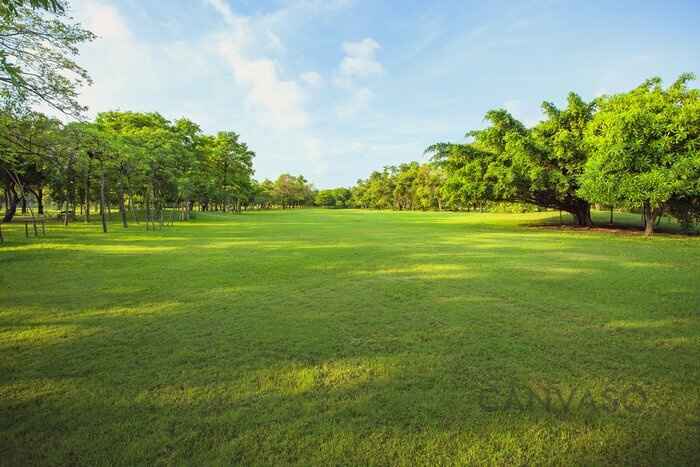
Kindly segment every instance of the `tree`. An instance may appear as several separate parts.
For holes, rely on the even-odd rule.
[[[250,177],[253,173],[252,162],[255,153],[249,150],[246,143],[240,141],[240,136],[234,132],[218,132],[216,136],[208,141],[210,153],[209,159],[218,177],[218,185],[223,196],[223,211],[226,212],[232,197],[235,201],[234,209],[238,210],[242,196],[251,190]]]
[[[0,0],[0,17],[6,20],[10,20],[14,16],[23,8],[40,9],[55,13],[61,13],[65,11],[65,7],[62,1],[58,0]]]
[[[306,179],[302,176],[293,176],[289,174],[282,174],[274,183],[275,196],[283,209],[304,206],[309,206],[313,205],[316,193],[312,185],[308,183]]]
[[[485,118],[490,124],[486,129],[467,133],[467,137],[473,138],[473,142],[462,145],[438,144],[427,149],[448,172],[446,187],[448,196],[454,201],[503,201],[524,203],[566,211],[574,214],[578,226],[591,226],[590,203],[577,194],[580,179],[589,155],[583,136],[587,124],[593,117],[596,105],[587,103],[574,93],[569,93],[567,109],[560,110],[550,103],[544,103],[542,107],[548,118],[530,130],[503,109],[489,111]]]
[[[328,207],[335,207],[336,203],[336,199],[334,194],[334,190],[330,189],[325,190],[320,190],[316,196],[314,203],[319,206]]]
[[[348,188],[341,188],[321,190],[317,193],[314,200],[314,204],[325,207],[342,208],[349,207],[352,205],[351,198],[351,192]]]
[[[397,210],[411,210],[413,207],[413,203],[415,196],[415,191],[414,182],[418,174],[419,165],[417,161],[405,164],[402,164],[397,168],[393,166],[391,176],[394,187],[392,192],[393,204]]]
[[[0,94],[5,99],[12,99],[31,104],[43,102],[65,114],[77,116],[85,109],[77,101],[77,88],[83,84],[91,82],[87,71],[80,67],[72,58],[78,54],[78,45],[84,42],[92,41],[97,36],[77,25],[62,21],[66,19],[63,2],[55,0],[2,0],[0,10],[3,20],[0,24]],[[31,8],[45,9],[46,13],[39,13]]]
[[[444,201],[443,188],[446,178],[443,169],[432,164],[423,164],[418,169],[416,177],[413,183],[415,193],[414,198],[413,206],[417,206],[424,210],[429,210],[436,209],[442,212]]]
[[[442,189],[444,200],[452,206],[459,207],[466,207],[479,205],[483,208],[484,201],[494,199],[492,192],[493,186],[491,182],[486,179],[486,173],[490,164],[494,158],[492,154],[486,151],[480,150],[473,145],[466,144],[439,143],[426,149],[426,153],[432,154],[432,160],[445,171],[445,178]]]
[[[51,159],[55,150],[60,122],[55,119],[49,118],[42,114],[21,107],[16,109],[6,108],[0,113],[0,168],[3,173],[5,195],[10,199],[6,200],[7,209],[3,221],[8,222],[12,219],[21,200],[26,207],[28,193],[33,193],[38,203],[39,213],[43,214],[43,200],[44,188],[48,181],[51,167],[47,164]]]
[[[695,78],[693,74],[684,74],[667,89],[663,88],[661,79],[654,77],[630,92],[604,97],[599,100],[599,111],[593,120],[587,132],[587,138],[594,152],[585,168],[580,194],[593,202],[614,203],[628,207],[643,207],[646,219],[645,235],[653,235],[655,219],[661,215],[664,206],[685,203],[697,205],[700,197],[700,92],[696,89],[689,89],[687,84]]]

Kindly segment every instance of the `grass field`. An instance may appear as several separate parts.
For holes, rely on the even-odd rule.
[[[641,237],[622,233],[563,231],[522,226],[552,213],[514,215],[354,211],[293,210],[226,215],[197,213],[197,220],[152,232],[139,225],[123,231],[115,221],[108,236],[99,232],[100,225],[49,226],[48,238],[24,238],[23,225],[2,226],[8,243],[0,247],[0,276],[3,286],[0,316],[0,455],[1,464],[210,463],[388,464],[441,463],[692,464],[700,463],[700,239],[680,236]]]

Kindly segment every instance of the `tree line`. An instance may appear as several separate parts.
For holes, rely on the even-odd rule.
[[[275,181],[256,182],[252,177],[254,153],[236,132],[226,131],[206,136],[197,124],[185,118],[169,121],[159,114],[112,111],[101,113],[93,122],[84,121],[77,88],[91,79],[73,59],[79,45],[96,37],[66,17],[65,0],[0,0],[0,170],[5,211],[3,221],[11,221],[18,208],[43,213],[46,199],[62,207],[64,224],[79,210],[87,223],[98,209],[105,232],[112,207],[116,207],[126,228],[128,211],[138,223],[139,211],[144,211],[147,222],[162,224],[164,207],[180,208],[184,219],[195,209],[239,212],[247,208],[321,206],[408,210],[483,209],[499,203],[514,203],[569,212],[579,227],[591,226],[591,205],[598,204],[609,208],[638,209],[645,213],[645,234],[652,235],[655,222],[663,213],[677,217],[685,225],[697,223],[700,217],[700,91],[689,86],[695,75],[684,74],[666,89],[657,77],[628,92],[604,96],[589,102],[570,92],[564,110],[546,101],[542,106],[545,119],[530,129],[504,109],[486,112],[487,128],[468,132],[466,143],[441,142],[426,148],[430,163],[412,162],[375,171],[349,188],[316,191],[304,177],[283,174]],[[65,123],[30,109],[44,104],[78,121]]]
[[[0,164],[5,208],[4,222],[9,222],[18,210],[36,206],[38,214],[43,214],[47,196],[54,205],[62,208],[64,224],[79,213],[84,215],[84,222],[90,222],[95,209],[110,216],[113,207],[120,213],[124,227],[128,226],[128,213],[135,222],[139,222],[139,211],[144,211],[148,222],[162,222],[163,208],[178,208],[186,218],[192,210],[235,212],[251,207],[266,209],[275,206],[290,208],[312,205],[316,191],[303,176],[282,175],[275,181],[266,180],[260,183],[252,178],[254,153],[236,132],[224,131],[211,135],[203,134],[199,126],[186,117],[170,122],[158,113],[111,111],[100,113],[93,122],[75,122],[64,124],[41,113],[23,109],[19,113],[5,107],[0,113]]]
[[[573,92],[568,95],[566,108],[560,109],[550,102],[542,103],[545,119],[530,129],[504,109],[486,112],[487,128],[468,132],[465,143],[436,143],[425,150],[432,162],[425,164],[411,163],[376,171],[349,189],[349,199],[333,198],[334,190],[326,190],[319,204],[384,209],[483,209],[485,204],[507,202],[524,204],[571,213],[577,226],[588,227],[593,225],[590,214],[593,203],[612,208],[639,209],[644,213],[646,235],[653,235],[655,223],[663,213],[676,217],[686,226],[700,221],[700,93],[688,85],[696,77],[689,73],[680,76],[671,86],[665,88],[660,78],[652,78],[630,92],[602,96],[589,103]]]
[[[98,201],[105,210],[117,205],[126,228],[127,224],[127,206],[133,212],[134,220],[138,222],[137,209],[144,210],[151,221],[161,219],[164,206],[177,206],[191,211],[196,204],[203,210],[239,211],[243,203],[248,201],[253,188],[251,177],[254,154],[235,132],[223,131],[213,135],[202,134],[199,125],[185,118],[170,122],[158,113],[146,113],[111,111],[100,113],[93,122],[73,122],[65,124],[56,119],[25,108],[13,109],[6,106],[0,113],[0,166],[2,170],[5,211],[4,222],[10,221],[21,203],[25,208],[30,194],[40,215],[44,212],[45,198],[48,194],[54,203],[63,207],[65,224],[78,209],[85,214],[85,221],[90,222],[91,206]]]
[[[113,208],[120,214],[124,228],[130,221],[162,225],[165,208],[178,208],[182,218],[188,218],[192,210],[238,212],[252,206],[263,209],[275,206],[286,208],[313,205],[315,189],[304,177],[283,174],[275,181],[258,182],[252,178],[254,153],[236,132],[224,130],[213,135],[204,134],[196,123],[186,118],[170,121],[158,113],[110,111],[98,114],[94,121],[86,121],[82,115],[86,109],[78,103],[78,87],[90,81],[88,73],[73,60],[79,44],[92,40],[96,37],[66,16],[67,4],[64,0],[1,0],[0,5],[0,139],[0,188],[5,209],[2,222],[10,222],[18,212],[43,215],[47,203],[58,209],[66,226],[79,212],[88,223],[98,211],[105,231]],[[48,106],[74,122],[66,123],[33,110],[38,105]]]

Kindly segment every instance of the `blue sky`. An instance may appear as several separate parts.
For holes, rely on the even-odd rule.
[[[281,1],[225,0],[71,0],[72,15],[101,38],[81,48],[80,64],[89,70],[95,84],[82,92],[82,102],[90,107],[89,115],[109,109],[158,111],[171,120],[185,115],[200,124],[205,132],[236,130],[255,152],[256,179],[274,178],[281,173],[303,174],[319,188],[349,186],[383,166],[412,160],[425,161],[423,150],[436,141],[462,141],[466,131],[481,128],[486,110],[505,107],[529,126],[538,122],[540,102],[547,100],[561,105],[570,90],[587,98],[627,90],[656,75],[669,82],[685,71],[700,73],[700,2],[696,1],[436,1],[296,0]]]

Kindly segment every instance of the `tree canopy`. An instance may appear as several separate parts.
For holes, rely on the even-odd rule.
[[[73,58],[78,54],[78,45],[93,40],[96,36],[78,24],[71,23],[71,18],[66,17],[64,3],[57,0],[3,0],[0,7],[0,15],[4,20],[0,24],[0,96],[5,101],[12,101],[26,105],[42,103],[74,117],[79,115],[85,109],[78,101],[78,87],[91,82],[88,72],[76,63]]]
[[[643,206],[646,218],[646,233],[652,235],[655,221],[665,207],[676,209],[684,205],[697,206],[700,193],[700,92],[687,86],[695,75],[685,74],[665,90],[659,77],[652,79],[630,92],[603,97],[598,102],[600,109],[588,128],[587,135],[594,153],[586,164],[580,194],[595,202],[612,203],[628,207]]]

